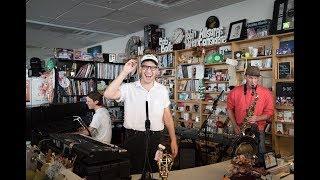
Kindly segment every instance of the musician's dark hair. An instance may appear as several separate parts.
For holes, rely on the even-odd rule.
[[[98,101],[97,105],[100,106],[104,105],[103,104],[103,96],[97,91],[92,91],[88,93],[87,96],[88,97],[94,101]]]

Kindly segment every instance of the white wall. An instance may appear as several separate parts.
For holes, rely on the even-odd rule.
[[[265,19],[272,19],[273,9],[274,0],[248,0],[242,2],[227,6],[221,8],[186,18],[176,21],[161,25],[160,27],[165,29],[165,36],[169,38],[171,37],[174,30],[179,27],[183,28],[185,30],[193,29],[195,30],[199,30],[204,27],[205,27],[205,23],[208,17],[213,15],[217,17],[220,22],[220,26],[226,27],[226,33],[228,32],[228,28],[231,22],[243,19],[247,19],[247,22],[252,22]],[[143,29],[141,31],[125,36],[94,45],[92,46],[102,45],[102,53],[124,53],[126,44],[130,37],[134,35],[142,37],[144,36]],[[87,47],[83,49],[87,49]]]

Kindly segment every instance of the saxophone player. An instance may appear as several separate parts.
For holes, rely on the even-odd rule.
[[[258,67],[252,66],[248,66],[245,72],[245,84],[236,87],[229,92],[227,99],[227,110],[229,118],[233,125],[236,134],[241,134],[242,125],[245,123],[256,125],[258,129],[258,137],[256,137],[259,143],[258,152],[258,164],[262,165],[264,161],[263,156],[265,152],[265,135],[264,130],[266,126],[266,122],[269,121],[270,122],[274,112],[274,99],[272,93],[268,88],[264,87],[259,84],[260,78],[260,71]],[[250,110],[252,112],[247,112]]]

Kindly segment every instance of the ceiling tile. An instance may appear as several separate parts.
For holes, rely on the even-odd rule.
[[[26,19],[36,21],[43,22],[47,23],[55,19],[47,17],[41,16],[26,16]]]
[[[165,10],[165,8],[148,4],[146,3],[140,2],[136,2],[120,10],[124,11],[142,16],[148,16],[152,14],[156,14],[161,12],[161,11]]]
[[[54,20],[49,23],[54,24],[55,24],[63,26],[71,27],[80,28],[86,25],[85,23],[79,23],[71,21],[62,20],[61,18]]]
[[[138,1],[136,0],[85,0],[85,2],[92,4],[93,4],[109,8],[114,9],[118,9],[126,6],[132,3]]]
[[[68,21],[72,21],[80,23],[88,23],[95,20],[95,19],[103,17],[114,11],[114,10],[106,8],[104,8],[96,6],[83,3],[82,4],[74,8],[60,17],[59,19],[62,19]]]
[[[125,27],[125,24],[127,23],[123,23],[115,21],[114,21],[103,19],[97,19],[96,21],[92,22],[89,24],[83,27],[85,29],[90,29],[98,31],[108,32],[108,30],[109,30],[113,27]],[[120,32],[119,34],[121,34]]]
[[[135,21],[139,19],[144,18],[144,17],[140,15],[136,15],[136,14],[124,11],[116,11],[102,18],[107,19],[109,19],[117,21],[120,21],[125,23],[129,23],[133,21]]]
[[[81,2],[81,0],[56,0],[54,1],[50,0],[31,0],[26,3],[26,16],[29,17],[39,17],[41,16],[51,18],[55,18],[66,11],[67,11],[73,7]]]

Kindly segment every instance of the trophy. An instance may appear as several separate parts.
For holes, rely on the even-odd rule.
[[[168,178],[169,171],[170,171],[173,164],[173,159],[171,155],[167,153],[163,153],[163,151],[165,148],[163,145],[159,144],[158,148],[159,148],[157,152],[158,156],[156,155],[158,158],[157,157],[157,162],[159,170],[159,174],[162,179],[163,180],[167,180]]]

